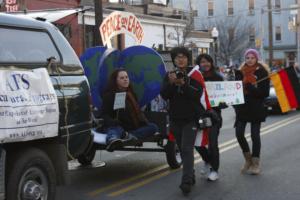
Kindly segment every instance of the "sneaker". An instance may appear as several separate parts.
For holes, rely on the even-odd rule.
[[[214,181],[218,180],[219,176],[218,177],[218,172],[212,170],[208,175],[207,179],[210,181]]]
[[[205,162],[200,171],[200,172],[202,175],[206,175],[210,172],[211,168],[210,164],[206,163]]]
[[[106,148],[107,151],[112,152],[117,148],[119,148],[123,147],[123,143],[121,139],[114,139],[110,141],[109,142],[109,143]]]
[[[183,195],[186,196],[191,192],[191,189],[192,185],[187,183],[182,183],[179,187],[182,191]]]

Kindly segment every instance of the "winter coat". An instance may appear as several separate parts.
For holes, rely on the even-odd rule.
[[[169,116],[171,121],[179,123],[188,123],[194,120],[198,120],[200,116],[205,112],[201,104],[200,99],[203,91],[202,87],[200,83],[186,76],[185,77],[185,85],[181,86],[177,86],[174,84],[169,83],[168,73],[166,74],[163,83],[160,94],[165,101],[169,100]],[[187,68],[187,73],[193,68]]]
[[[234,107],[236,114],[236,121],[249,122],[261,122],[265,121],[267,115],[267,111],[264,106],[264,99],[269,96],[270,85],[270,81],[271,80],[267,79],[260,82],[255,85],[248,84],[244,85],[244,97],[245,103],[240,105],[235,105]],[[268,72],[266,68],[261,64],[258,64],[258,65],[254,73],[255,76],[257,81],[268,76]],[[245,93],[245,88],[247,89],[247,93]]]
[[[224,81],[224,80],[223,76],[219,73],[215,71],[213,71],[208,75],[207,76],[204,72],[203,75],[205,82],[216,81]],[[220,129],[222,126],[222,120],[221,111],[222,107],[220,106],[216,106],[218,107],[212,107],[212,109],[214,109],[217,113],[221,121],[220,122]]]

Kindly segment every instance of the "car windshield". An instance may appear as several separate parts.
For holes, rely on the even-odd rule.
[[[57,62],[61,59],[58,52],[54,45],[54,44],[50,37],[46,32],[33,30],[23,29],[16,29],[6,28],[0,27],[0,63],[42,63],[47,62],[47,58],[51,57],[55,57]]]

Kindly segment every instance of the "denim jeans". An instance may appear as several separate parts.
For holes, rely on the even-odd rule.
[[[158,128],[156,124],[152,123],[146,123],[148,124],[144,126],[134,130],[128,132],[139,139],[144,139],[153,135],[157,132],[158,132]]]
[[[110,141],[117,139],[118,139],[122,138],[124,131],[124,129],[120,126],[112,126],[114,127],[110,127],[105,130],[106,134],[107,134],[106,141],[107,144],[111,142]]]

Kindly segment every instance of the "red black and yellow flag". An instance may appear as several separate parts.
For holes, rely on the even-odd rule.
[[[270,78],[273,84],[279,103],[282,112],[287,112],[291,110],[291,109],[298,108],[300,105],[300,85],[295,71],[293,67],[288,67],[277,72],[270,74]]]

